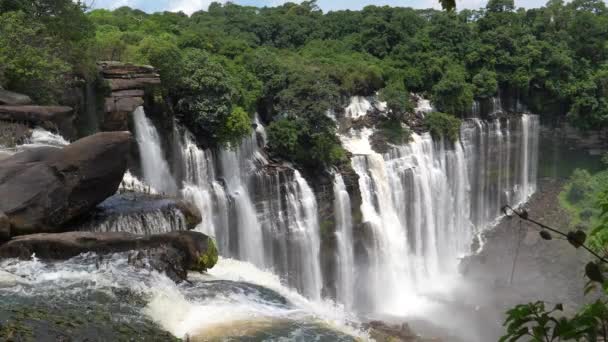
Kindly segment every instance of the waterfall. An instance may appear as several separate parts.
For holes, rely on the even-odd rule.
[[[182,213],[177,208],[169,208],[167,209],[158,209],[142,212],[137,212],[122,214],[111,216],[100,221],[92,223],[88,225],[79,228],[83,231],[102,232],[128,232],[134,234],[148,235],[165,233],[175,231],[186,230],[186,221]]]
[[[519,120],[485,122],[478,119],[467,120],[463,123],[460,140],[453,144],[442,140],[434,141],[429,134],[413,135],[412,143],[395,147],[384,155],[373,152],[369,146],[369,134],[364,131],[354,132],[342,139],[344,144],[354,155],[352,165],[358,175],[362,201],[361,208],[366,234],[365,248],[366,258],[357,266],[360,271],[356,283],[361,285],[356,296],[358,309],[401,314],[414,295],[422,293],[430,286],[441,285],[443,275],[455,274],[459,256],[467,253],[473,236],[488,227],[501,214],[500,207],[505,204],[518,205],[535,191],[538,138],[538,117],[524,114]]]
[[[136,139],[138,144],[143,175],[145,182],[157,190],[166,193],[173,194],[177,192],[177,186],[173,177],[170,171],[169,166],[163,155],[159,135],[156,129],[152,123],[146,116],[143,107],[138,107],[133,113],[133,118],[135,126]]]
[[[338,273],[337,278],[337,300],[345,305],[348,310],[352,307],[354,299],[354,272],[355,274],[353,243],[353,227],[350,197],[341,174],[336,172],[334,175],[333,189],[334,197],[334,213],[336,225],[336,233],[337,247],[336,256]]]
[[[366,115],[372,108],[372,105],[369,100],[362,96],[353,96],[349,105],[345,110],[345,116],[348,118],[356,119]]]
[[[239,145],[214,151],[201,149],[195,144],[193,136],[186,131],[182,143],[182,158],[184,162],[185,177],[182,194],[199,208],[203,216],[203,221],[197,229],[216,238],[222,255],[250,262],[260,268],[270,269],[286,280],[288,284],[311,299],[320,299],[322,284],[319,255],[320,241],[317,203],[313,192],[300,173],[289,167],[271,168],[261,148],[265,144],[266,134],[260,120],[255,117],[256,130]]]

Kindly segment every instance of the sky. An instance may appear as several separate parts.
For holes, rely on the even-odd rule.
[[[123,6],[127,6],[145,11],[150,13],[160,11],[182,11],[188,14],[201,9],[206,10],[209,5],[214,0],[86,0],[85,3],[91,4],[93,8],[101,8],[114,9]],[[438,0],[382,0],[378,1],[364,0],[318,0],[317,3],[325,12],[333,10],[340,10],[345,9],[358,10],[368,5],[386,5],[403,7],[422,8],[440,8]],[[275,6],[287,2],[282,0],[233,0],[234,3],[261,7],[268,6]],[[462,9],[466,8],[471,9],[477,9],[485,6],[487,0],[457,0],[457,8]],[[516,7],[523,7],[528,8],[539,7],[545,4],[547,0],[515,0]],[[215,0],[217,1],[224,2],[224,0]],[[297,2],[297,0],[292,0],[292,2]]]

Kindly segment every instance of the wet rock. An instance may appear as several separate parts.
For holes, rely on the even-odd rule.
[[[35,234],[17,237],[0,246],[0,257],[28,259],[35,254],[37,258],[44,260],[66,260],[83,253],[93,252],[101,255],[131,251],[135,253],[130,256],[130,263],[136,265],[145,262],[161,272],[165,272],[175,280],[181,280],[186,279],[188,269],[202,272],[213,267],[217,263],[218,253],[214,241],[202,233],[191,231],[182,231],[146,236],[116,232],[97,233],[89,232],[75,232],[48,234]]]
[[[404,323],[400,325],[396,324],[392,325],[381,321],[371,321],[371,322],[364,324],[364,328],[369,330],[370,335],[376,342],[395,342],[399,341],[404,342],[417,342],[422,341],[411,329],[407,323]]]
[[[26,95],[6,90],[0,88],[0,104],[9,105],[28,105],[33,103],[30,97]]]
[[[77,141],[63,148],[44,147],[25,151],[4,159],[0,165],[0,211],[4,212],[11,222],[11,236],[43,232],[57,232],[67,222],[87,212],[116,192],[126,169],[128,155],[133,140],[130,132],[113,132],[111,133],[99,133]]]

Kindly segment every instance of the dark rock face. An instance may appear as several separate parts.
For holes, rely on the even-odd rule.
[[[0,88],[0,104],[11,105],[27,105],[32,104],[32,100],[29,96],[6,90]]]
[[[11,236],[43,232],[55,232],[60,230],[62,225],[90,210],[107,198],[115,193],[121,181],[127,166],[127,159],[132,143],[132,138],[130,132],[112,132],[93,135],[77,141],[62,149],[49,147],[29,150],[4,159],[0,167],[0,211],[7,215],[11,224]]]
[[[130,263],[134,265],[148,263],[159,271],[165,272],[174,279],[186,279],[188,270],[203,271],[213,267],[217,261],[217,250],[212,239],[202,233],[191,231],[183,231],[147,236],[115,232],[106,233],[76,232],[49,234],[34,234],[15,238],[0,246],[0,257],[28,259],[34,254],[38,258],[48,260],[63,260],[71,258],[83,253],[92,252],[102,255],[106,254],[132,251],[135,253],[130,255]]]
[[[47,106],[25,105],[13,105],[15,106],[0,105],[0,120],[12,122],[21,122],[26,123],[31,126],[40,126],[48,130],[54,131],[58,131],[64,136],[68,137],[73,136],[74,132],[73,121],[73,108],[65,106]]]

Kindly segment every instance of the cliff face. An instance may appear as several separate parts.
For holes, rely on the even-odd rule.
[[[140,66],[129,64],[107,61],[98,63],[100,74],[109,89],[105,89],[107,93],[104,99],[103,114],[100,128],[104,131],[114,131],[127,130],[129,125],[129,116],[136,108],[145,104],[145,97],[153,97],[158,88],[161,83],[160,77],[156,72],[154,68],[150,66]]]

